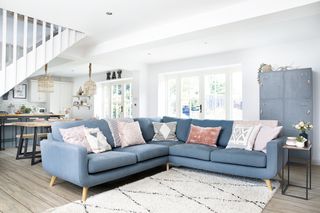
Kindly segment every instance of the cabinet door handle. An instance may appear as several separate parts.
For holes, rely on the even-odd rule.
[[[307,110],[306,114],[309,115],[311,114],[311,110]]]
[[[307,83],[310,84],[311,84],[311,80],[308,80]]]
[[[199,107],[200,113],[202,113],[202,104],[200,104]]]
[[[260,111],[260,114],[264,113],[263,112],[262,108]]]

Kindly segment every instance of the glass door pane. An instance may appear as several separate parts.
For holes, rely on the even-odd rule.
[[[124,106],[123,104],[124,110],[124,116],[125,118],[130,117],[132,117],[132,88],[131,83],[127,83],[125,84],[124,85]]]
[[[169,116],[176,117],[177,115],[177,83],[176,79],[169,79],[167,85],[167,115]]]
[[[201,108],[200,101],[199,80],[199,77],[195,76],[191,76],[193,77],[185,77],[181,79],[181,104],[180,108],[181,112],[181,117],[184,118],[189,118],[187,117],[194,118],[200,118],[200,113]]]
[[[115,84],[111,86],[111,118],[121,118],[122,116],[122,110],[123,112],[122,105],[122,85],[120,84]]]
[[[205,102],[204,111],[204,118],[209,119],[226,119],[226,75],[224,74],[213,74],[211,75],[206,75],[204,81],[205,79],[205,87],[204,104]]]
[[[231,105],[231,119],[236,120],[242,120],[242,112],[243,114],[242,105],[242,73],[240,72],[234,72],[233,74],[232,72],[231,86],[231,92],[232,96]]]

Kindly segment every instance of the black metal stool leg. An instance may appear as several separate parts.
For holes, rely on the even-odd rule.
[[[31,165],[33,165],[37,162],[35,162],[36,153],[37,137],[37,127],[34,127],[34,134],[33,143],[32,154]]]
[[[21,127],[20,137],[18,146],[17,150],[16,159],[20,159],[20,155],[22,154],[23,138],[24,127]]]
[[[25,139],[24,148],[24,156],[27,152],[28,148],[28,139]]]

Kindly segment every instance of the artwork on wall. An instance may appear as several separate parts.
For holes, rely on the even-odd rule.
[[[26,99],[27,95],[27,85],[25,84],[19,84],[21,85],[17,85],[13,90],[13,98],[18,99]]]
[[[112,71],[106,72],[106,80],[108,80],[121,79],[122,77],[122,70],[115,70],[117,71]]]

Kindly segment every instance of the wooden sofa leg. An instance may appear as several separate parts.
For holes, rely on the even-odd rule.
[[[53,186],[55,182],[57,177],[56,176],[52,176],[50,182],[49,186],[52,187],[53,187]]]
[[[166,165],[166,171],[169,171],[170,167],[170,164],[168,162]]]
[[[82,202],[85,202],[87,198],[88,194],[88,189],[90,188],[86,187],[83,187],[82,196]]]
[[[265,182],[269,190],[272,191],[273,190],[272,185],[272,183],[270,179],[266,179]]]

